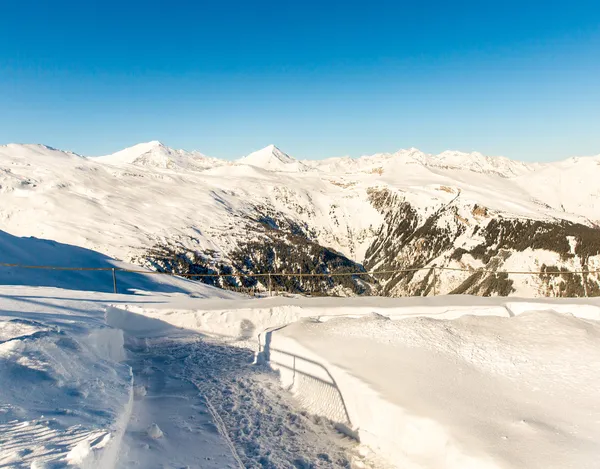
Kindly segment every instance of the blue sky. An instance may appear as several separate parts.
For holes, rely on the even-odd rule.
[[[513,0],[395,1],[211,1],[17,0],[0,2],[0,142],[42,143],[88,155],[110,153],[142,141],[159,140],[172,147],[199,150],[216,157],[235,158],[272,143],[298,158],[367,154],[413,147],[436,153],[446,149],[473,150],[530,161],[544,161],[600,153],[600,4],[596,1]]]

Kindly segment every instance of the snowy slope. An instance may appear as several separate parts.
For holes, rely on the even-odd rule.
[[[525,301],[460,296],[429,298],[286,298],[252,299],[196,298],[173,294],[129,296],[68,290],[11,286],[0,288],[0,465],[28,468],[66,466],[94,468],[133,467],[284,467],[291,463],[307,467],[461,467],[595,467],[600,431],[600,409],[594,399],[599,377],[600,304],[592,300],[559,300]],[[278,375],[253,362],[257,334],[264,330],[260,358],[279,368],[284,385],[293,384],[294,400],[275,385]],[[336,409],[342,395],[351,419],[338,422],[330,410]],[[334,429],[361,436],[361,446]],[[295,364],[288,360],[278,349],[296,355]],[[297,366],[295,375],[276,362]],[[311,414],[325,414],[334,423]]]
[[[391,153],[380,153],[372,155],[366,155],[355,159],[347,157],[332,158],[316,161],[303,161],[306,165],[319,170],[331,173],[349,174],[348,173],[381,171],[387,166],[394,163],[410,164],[442,169],[463,170],[479,173],[493,174],[502,177],[512,177],[528,173],[540,166],[535,164],[528,164],[516,161],[503,157],[490,157],[477,152],[468,153],[457,151],[445,151],[436,155],[425,153],[415,148],[411,148]]]
[[[38,289],[13,287],[3,290],[0,314],[0,451],[0,467],[35,468],[65,466],[69,464],[75,467],[104,468],[113,467],[127,423],[132,403],[132,376],[129,367],[120,363],[125,357],[122,332],[105,326],[103,309],[93,302],[85,305],[71,301],[57,301],[52,299],[60,290],[45,290],[45,295]]]
[[[238,298],[236,294],[211,287],[204,284],[166,275],[147,274],[138,266],[115,260],[97,252],[75,246],[32,237],[19,238],[0,231],[0,245],[2,249],[2,262],[8,264],[20,264],[28,266],[50,266],[62,268],[117,269],[116,276],[117,291],[121,293],[173,293],[203,297]],[[111,271],[77,270],[50,270],[0,266],[0,283],[4,285],[16,285],[43,286],[85,291],[110,292],[114,291],[113,275]],[[134,272],[121,271],[121,269],[138,271]]]
[[[588,217],[593,223],[598,224],[598,208],[600,204],[600,185],[598,181],[598,175],[600,171],[600,155],[593,157],[575,157],[560,162],[540,165],[538,170],[531,174],[517,178],[516,182],[538,199],[567,213],[577,213]]]
[[[248,172],[248,166],[234,166],[230,168],[214,168],[202,173],[158,170],[148,167],[116,166],[54,152],[42,154],[19,147],[19,151],[1,148],[0,196],[3,206],[1,225],[7,232],[20,236],[35,235],[96,250],[122,260],[129,260],[143,255],[157,243],[170,242],[180,243],[197,251],[213,250],[226,257],[227,251],[250,239],[246,224],[259,227],[258,219],[274,215],[283,222],[306,227],[316,241],[354,257],[353,252],[364,251],[379,216],[366,200],[359,200],[357,196],[341,198],[341,203],[333,204],[329,197],[330,191],[345,196],[341,189],[317,178],[291,180],[289,187],[283,187],[275,174],[258,168]],[[367,216],[355,221],[353,214],[358,206]]]
[[[329,271],[359,271],[362,263],[369,268],[401,268],[432,265],[471,269],[482,267],[521,270],[541,270],[545,264],[572,270],[593,269],[600,264],[593,230],[582,233],[583,227],[600,226],[599,158],[578,158],[535,166],[474,153],[447,152],[431,156],[413,148],[389,154],[300,163],[272,145],[231,164],[214,161],[198,154],[174,150],[152,141],[103,158],[87,158],[38,145],[9,145],[0,147],[0,229],[12,235],[39,237],[90,249],[123,261],[172,271],[189,272]],[[405,294],[432,290],[431,279],[415,276],[395,283],[395,279],[369,280],[374,287],[365,287],[352,280],[344,284],[341,277],[330,283],[305,281],[295,287],[299,291],[355,294],[381,287],[385,294]],[[561,286],[536,279],[510,278],[513,287],[493,291],[536,296]],[[516,245],[501,233],[516,229],[527,231],[532,241],[539,232],[549,233],[546,240]],[[469,274],[460,276],[443,273],[437,291],[452,291],[468,280]],[[594,288],[596,280],[590,277],[588,286],[572,285],[562,292]],[[258,282],[243,286],[266,290],[266,284]]]

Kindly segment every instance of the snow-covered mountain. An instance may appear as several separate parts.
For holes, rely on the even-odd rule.
[[[600,157],[572,158],[558,163],[528,164],[474,153],[446,152],[434,156],[412,149],[355,158],[347,157],[316,161],[298,161],[272,145],[232,163],[169,147],[150,141],[104,157],[85,157],[39,145],[8,145],[0,147],[0,229],[14,236],[36,236],[90,249],[127,262],[178,273],[353,272],[428,267],[464,268],[472,272],[436,271],[408,272],[377,276],[299,278],[287,275],[272,277],[273,287],[290,291],[335,294],[381,293],[391,295],[467,292],[483,294],[572,295],[600,292],[597,274],[554,276],[550,275],[482,274],[475,269],[508,271],[559,269],[570,271],[600,270]],[[228,288],[267,288],[266,278],[204,277],[205,282]]]
[[[355,159],[348,157],[334,158],[317,161],[303,161],[306,165],[322,171],[336,173],[373,172],[383,172],[393,170],[394,166],[413,164],[433,168],[461,170],[466,170],[474,172],[494,174],[504,177],[512,177],[527,173],[540,166],[527,164],[502,157],[493,157],[485,156],[478,152],[467,153],[456,151],[446,151],[436,155],[424,153],[414,147],[406,150],[400,150],[394,153],[380,153],[372,155],[368,155]]]
[[[157,140],[145,143],[141,143],[109,155],[96,157],[96,161],[114,165],[123,165],[128,164],[163,169],[180,169],[201,170],[213,167],[227,164],[226,162],[213,158],[208,157],[197,151],[173,150]]]
[[[255,166],[269,171],[286,172],[301,172],[308,171],[310,168],[303,163],[290,156],[282,151],[274,145],[271,144],[264,148],[254,152],[236,161],[239,164]]]

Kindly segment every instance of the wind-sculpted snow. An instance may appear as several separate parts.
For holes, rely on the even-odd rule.
[[[70,301],[56,301],[51,294],[46,297],[39,296],[39,290],[14,290],[1,294],[0,321],[0,466],[13,468],[62,467],[110,468],[114,466],[128,419],[132,401],[130,368],[120,362],[124,359],[123,332],[105,327],[103,319],[103,309],[93,303],[82,306]]]

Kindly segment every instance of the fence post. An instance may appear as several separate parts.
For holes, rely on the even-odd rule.
[[[588,294],[586,282],[586,276],[584,271],[582,269],[581,277],[582,275],[582,280],[583,284],[584,294],[587,299],[588,295]]]
[[[437,280],[437,270],[435,266],[431,269],[433,270],[433,292],[434,296],[437,296],[437,285],[436,287]]]
[[[116,274],[116,270],[117,269],[113,268],[112,269],[113,284],[113,288],[115,295],[117,292],[117,283]]]
[[[271,273],[268,273],[268,280],[269,296],[272,296],[272,286]]]

